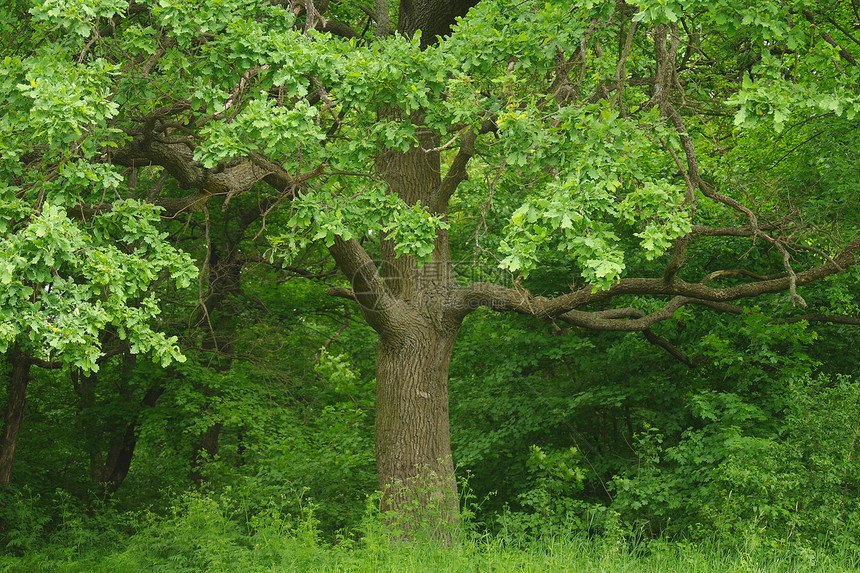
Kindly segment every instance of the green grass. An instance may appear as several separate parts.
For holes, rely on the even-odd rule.
[[[208,527],[195,536],[193,531],[179,532],[169,527],[160,532],[146,531],[109,546],[73,547],[56,544],[26,555],[0,557],[0,571],[31,572],[131,573],[136,572],[369,572],[426,573],[451,572],[641,572],[800,572],[804,571],[853,572],[860,570],[860,559],[848,553],[830,554],[794,548],[741,550],[712,543],[695,544],[652,542],[631,548],[623,543],[576,535],[539,540],[524,546],[509,546],[498,539],[466,540],[450,546],[430,541],[397,542],[385,537],[372,537],[333,545],[321,543],[312,535],[271,531],[245,536],[225,531],[220,538]]]
[[[242,546],[235,543],[192,545],[172,554],[162,552],[159,547],[146,547],[131,540],[129,546],[112,553],[85,551],[75,555],[40,552],[23,557],[0,559],[0,570],[20,572],[36,571],[109,573],[145,571],[182,572],[186,571],[237,572],[433,572],[642,572],[746,572],[857,571],[860,565],[856,558],[807,552],[802,555],[770,551],[750,554],[709,545],[650,544],[643,553],[609,546],[604,541],[579,538],[547,540],[522,548],[509,548],[493,541],[447,547],[432,543],[396,543],[325,546],[307,543],[292,536],[275,541],[269,540],[260,545]]]
[[[0,552],[0,572],[117,573],[154,572],[174,573],[351,572],[433,573],[446,572],[610,572],[614,573],[799,572],[860,572],[860,556],[855,545],[819,550],[807,546],[784,544],[773,546],[754,535],[730,543],[716,539],[700,543],[655,541],[631,543],[621,534],[588,537],[582,533],[548,535],[534,540],[456,532],[457,541],[449,545],[431,540],[398,541],[382,525],[378,517],[369,512],[359,536],[330,543],[322,541],[312,507],[299,519],[273,510],[248,517],[229,502],[199,494],[187,495],[166,518],[147,512],[132,515],[105,513],[97,517],[68,513],[60,525],[37,540],[25,530],[5,530],[6,552]]]

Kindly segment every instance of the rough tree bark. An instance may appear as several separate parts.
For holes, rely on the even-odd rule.
[[[457,17],[463,17],[471,7],[477,5],[479,0],[401,0],[400,5],[398,23],[398,30],[401,34],[411,37],[417,29],[422,31],[421,43],[423,48],[436,42],[436,36],[444,36],[450,33],[451,26]]]
[[[367,321],[378,332],[376,450],[379,484],[383,493],[383,511],[391,511],[397,519],[409,521],[408,529],[414,529],[427,525],[435,528],[456,521],[458,513],[457,491],[450,445],[447,380],[449,364],[455,339],[463,317],[451,304],[458,289],[454,279],[447,234],[443,229],[437,233],[431,262],[419,267],[412,256],[396,257],[391,242],[383,239],[381,247],[382,261],[372,261],[355,241],[337,241],[331,251],[340,268],[352,281],[354,295]],[[436,135],[420,135],[420,145],[404,153],[387,150],[377,156],[376,168],[386,182],[391,193],[395,193],[408,204],[420,202],[436,214],[444,216],[447,210],[447,188],[442,183],[439,151],[430,151],[439,145]]]
[[[455,288],[446,231],[439,231],[431,261],[419,269],[412,257],[395,258],[392,246],[387,241],[382,244],[383,268],[388,275],[389,291],[400,301],[391,312],[393,321],[378,329],[376,451],[380,487],[385,491],[384,508],[424,523],[445,523],[455,520],[458,513],[457,491],[450,446],[448,400],[448,369],[460,320],[446,311],[445,293]],[[407,153],[388,153],[380,157],[377,164],[392,191],[411,205],[420,200],[437,214],[445,215],[447,204],[437,196],[441,184],[439,154],[416,148]],[[426,146],[431,149],[437,141],[430,137]]]
[[[377,362],[376,455],[380,486],[384,492],[384,510],[392,510],[411,521],[412,526],[437,528],[455,520],[458,513],[457,491],[450,445],[448,399],[448,368],[456,334],[456,324],[440,325],[413,307],[405,313],[407,330],[393,334],[383,331],[380,335]]]
[[[443,538],[445,533],[437,529],[457,520],[460,511],[450,443],[448,389],[449,364],[458,330],[464,316],[455,303],[457,290],[446,231],[439,230],[430,262],[419,267],[413,257],[395,257],[393,245],[383,238],[381,247],[384,296],[375,296],[373,281],[366,283],[367,262],[357,258],[348,259],[342,243],[337,243],[331,252],[356,289],[371,297],[362,304],[365,317],[378,333],[376,451],[379,484],[383,494],[383,510],[393,512],[397,519],[410,521],[409,529],[431,526]],[[446,217],[448,200],[457,184],[442,179],[438,135],[419,135],[419,145],[406,152],[384,150],[377,156],[376,170],[384,178],[389,190],[411,205],[419,202],[435,214]],[[409,38],[420,28],[422,48],[436,43],[436,37],[448,34],[456,18],[464,15],[479,0],[404,0],[400,3],[398,31]],[[421,125],[421,116],[408,118],[416,125]],[[399,111],[392,108],[386,115],[397,118]],[[456,164],[448,173],[459,172]]]

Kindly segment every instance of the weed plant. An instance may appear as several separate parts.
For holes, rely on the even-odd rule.
[[[638,539],[617,527],[592,536],[580,530],[525,535],[483,533],[465,519],[449,544],[419,534],[405,541],[401,532],[391,530],[377,510],[377,500],[370,499],[361,527],[351,535],[342,534],[333,542],[323,540],[313,504],[307,502],[299,515],[287,515],[274,508],[249,515],[228,495],[194,493],[183,496],[165,517],[150,513],[122,514],[106,508],[98,519],[69,510],[48,541],[39,547],[29,544],[23,552],[11,546],[0,558],[0,572],[78,572],[82,573],[151,572],[173,573],[340,572],[537,572],[783,572],[852,572],[860,570],[860,557],[852,546],[829,547],[828,551],[787,543],[774,546],[752,537],[739,546],[716,537],[699,542]],[[31,522],[33,538],[40,537],[42,523]],[[29,539],[21,533],[21,543]]]

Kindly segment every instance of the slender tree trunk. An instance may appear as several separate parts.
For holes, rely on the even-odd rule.
[[[143,407],[154,407],[158,398],[164,391],[163,387],[159,386],[148,390],[138,410],[133,417],[127,424],[123,433],[114,437],[110,444],[107,457],[101,469],[97,478],[102,487],[102,492],[105,497],[116,492],[123,483],[129,472],[137,444],[139,419]]]
[[[237,316],[238,312],[233,299],[241,294],[241,275],[244,264],[238,249],[238,245],[246,228],[260,216],[259,208],[253,208],[243,213],[228,212],[226,216],[233,216],[241,229],[234,238],[225,233],[220,240],[209,242],[207,262],[209,292],[204,302],[206,315],[203,327],[207,330],[202,346],[204,351],[211,353],[210,368],[217,373],[227,372],[231,368]],[[222,429],[222,423],[216,423],[199,434],[192,446],[190,479],[197,487],[203,483],[205,464],[217,456],[219,449],[219,441]],[[200,390],[207,396],[214,396],[217,390],[207,387]]]
[[[136,423],[132,422],[128,425],[123,435],[115,437],[111,442],[108,450],[108,454],[103,465],[95,476],[97,482],[101,488],[102,497],[105,498],[117,491],[128,474],[137,440]]]
[[[193,483],[199,486],[203,483],[204,478],[203,471],[206,463],[217,456],[219,448],[219,441],[222,424],[216,423],[200,434],[192,447],[192,452],[191,469],[189,477]]]
[[[133,412],[130,417],[116,414],[86,430],[87,444],[90,461],[90,474],[93,484],[97,487],[102,499],[116,492],[127,477],[137,443],[140,414],[145,407],[154,407],[157,400],[164,390],[160,385],[149,389],[140,404],[134,404],[134,388],[129,384],[130,370],[136,360],[136,356],[126,352],[124,356],[124,367],[122,377],[119,384],[119,394]],[[72,379],[75,390],[79,397],[79,414],[85,419],[94,422],[102,419],[97,408],[96,390],[100,380],[95,373],[85,374],[79,371],[73,373]]]
[[[10,484],[11,480],[18,440],[24,415],[27,388],[30,380],[30,372],[31,364],[26,355],[14,349],[10,354],[10,360],[12,368],[8,386],[8,393],[2,437],[0,443],[0,485]]]

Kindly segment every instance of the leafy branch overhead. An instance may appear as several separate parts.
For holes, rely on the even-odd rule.
[[[850,248],[836,264],[840,235],[830,244],[809,233],[814,217],[803,205],[777,205],[790,211],[757,212],[741,191],[754,166],[732,153],[769,130],[777,146],[787,125],[828,130],[853,119],[859,106],[851,38],[835,17],[788,4],[747,6],[702,2],[695,9],[676,3],[528,3],[515,7],[484,0],[439,43],[425,36],[331,34],[302,24],[353,15],[347,7],[317,3],[315,15],[300,5],[259,1],[214,3],[191,1],[17,4],[24,17],[15,29],[17,50],[4,61],[3,95],[8,111],[2,124],[4,171],[17,180],[16,189],[42,193],[50,203],[96,214],[102,197],[121,197],[123,175],[159,166],[191,194],[170,196],[164,186],[145,196],[169,215],[202,208],[212,196],[234,197],[266,182],[275,201],[293,202],[289,231],[270,234],[276,251],[292,252],[321,238],[332,248],[335,236],[347,241],[375,232],[391,236],[397,254],[428,260],[434,249],[435,229],[446,229],[447,198],[454,193],[490,197],[490,209],[508,219],[484,240],[503,268],[526,279],[552,251],[564,253],[573,272],[600,296],[581,298],[580,305],[637,290],[630,269],[664,261],[664,287],[647,286],[640,294],[677,295],[671,279],[681,270],[689,245],[715,235],[743,237],[769,246],[781,263],[793,301],[803,304],[797,267],[810,252],[824,256],[824,274],[852,265]],[[453,176],[455,157],[462,175],[434,201],[388,193],[380,181],[379,148],[401,153],[416,147],[444,156]],[[747,50],[719,67],[726,77],[739,73],[742,83],[715,83],[709,54],[736,36]],[[63,31],[47,49],[36,42],[51,27]],[[692,299],[707,300],[727,296],[702,287]],[[748,296],[778,288],[772,285],[731,291]],[[834,63],[824,75],[816,72],[825,61]],[[736,138],[725,149],[722,131]],[[487,301],[498,309],[508,302]]]

